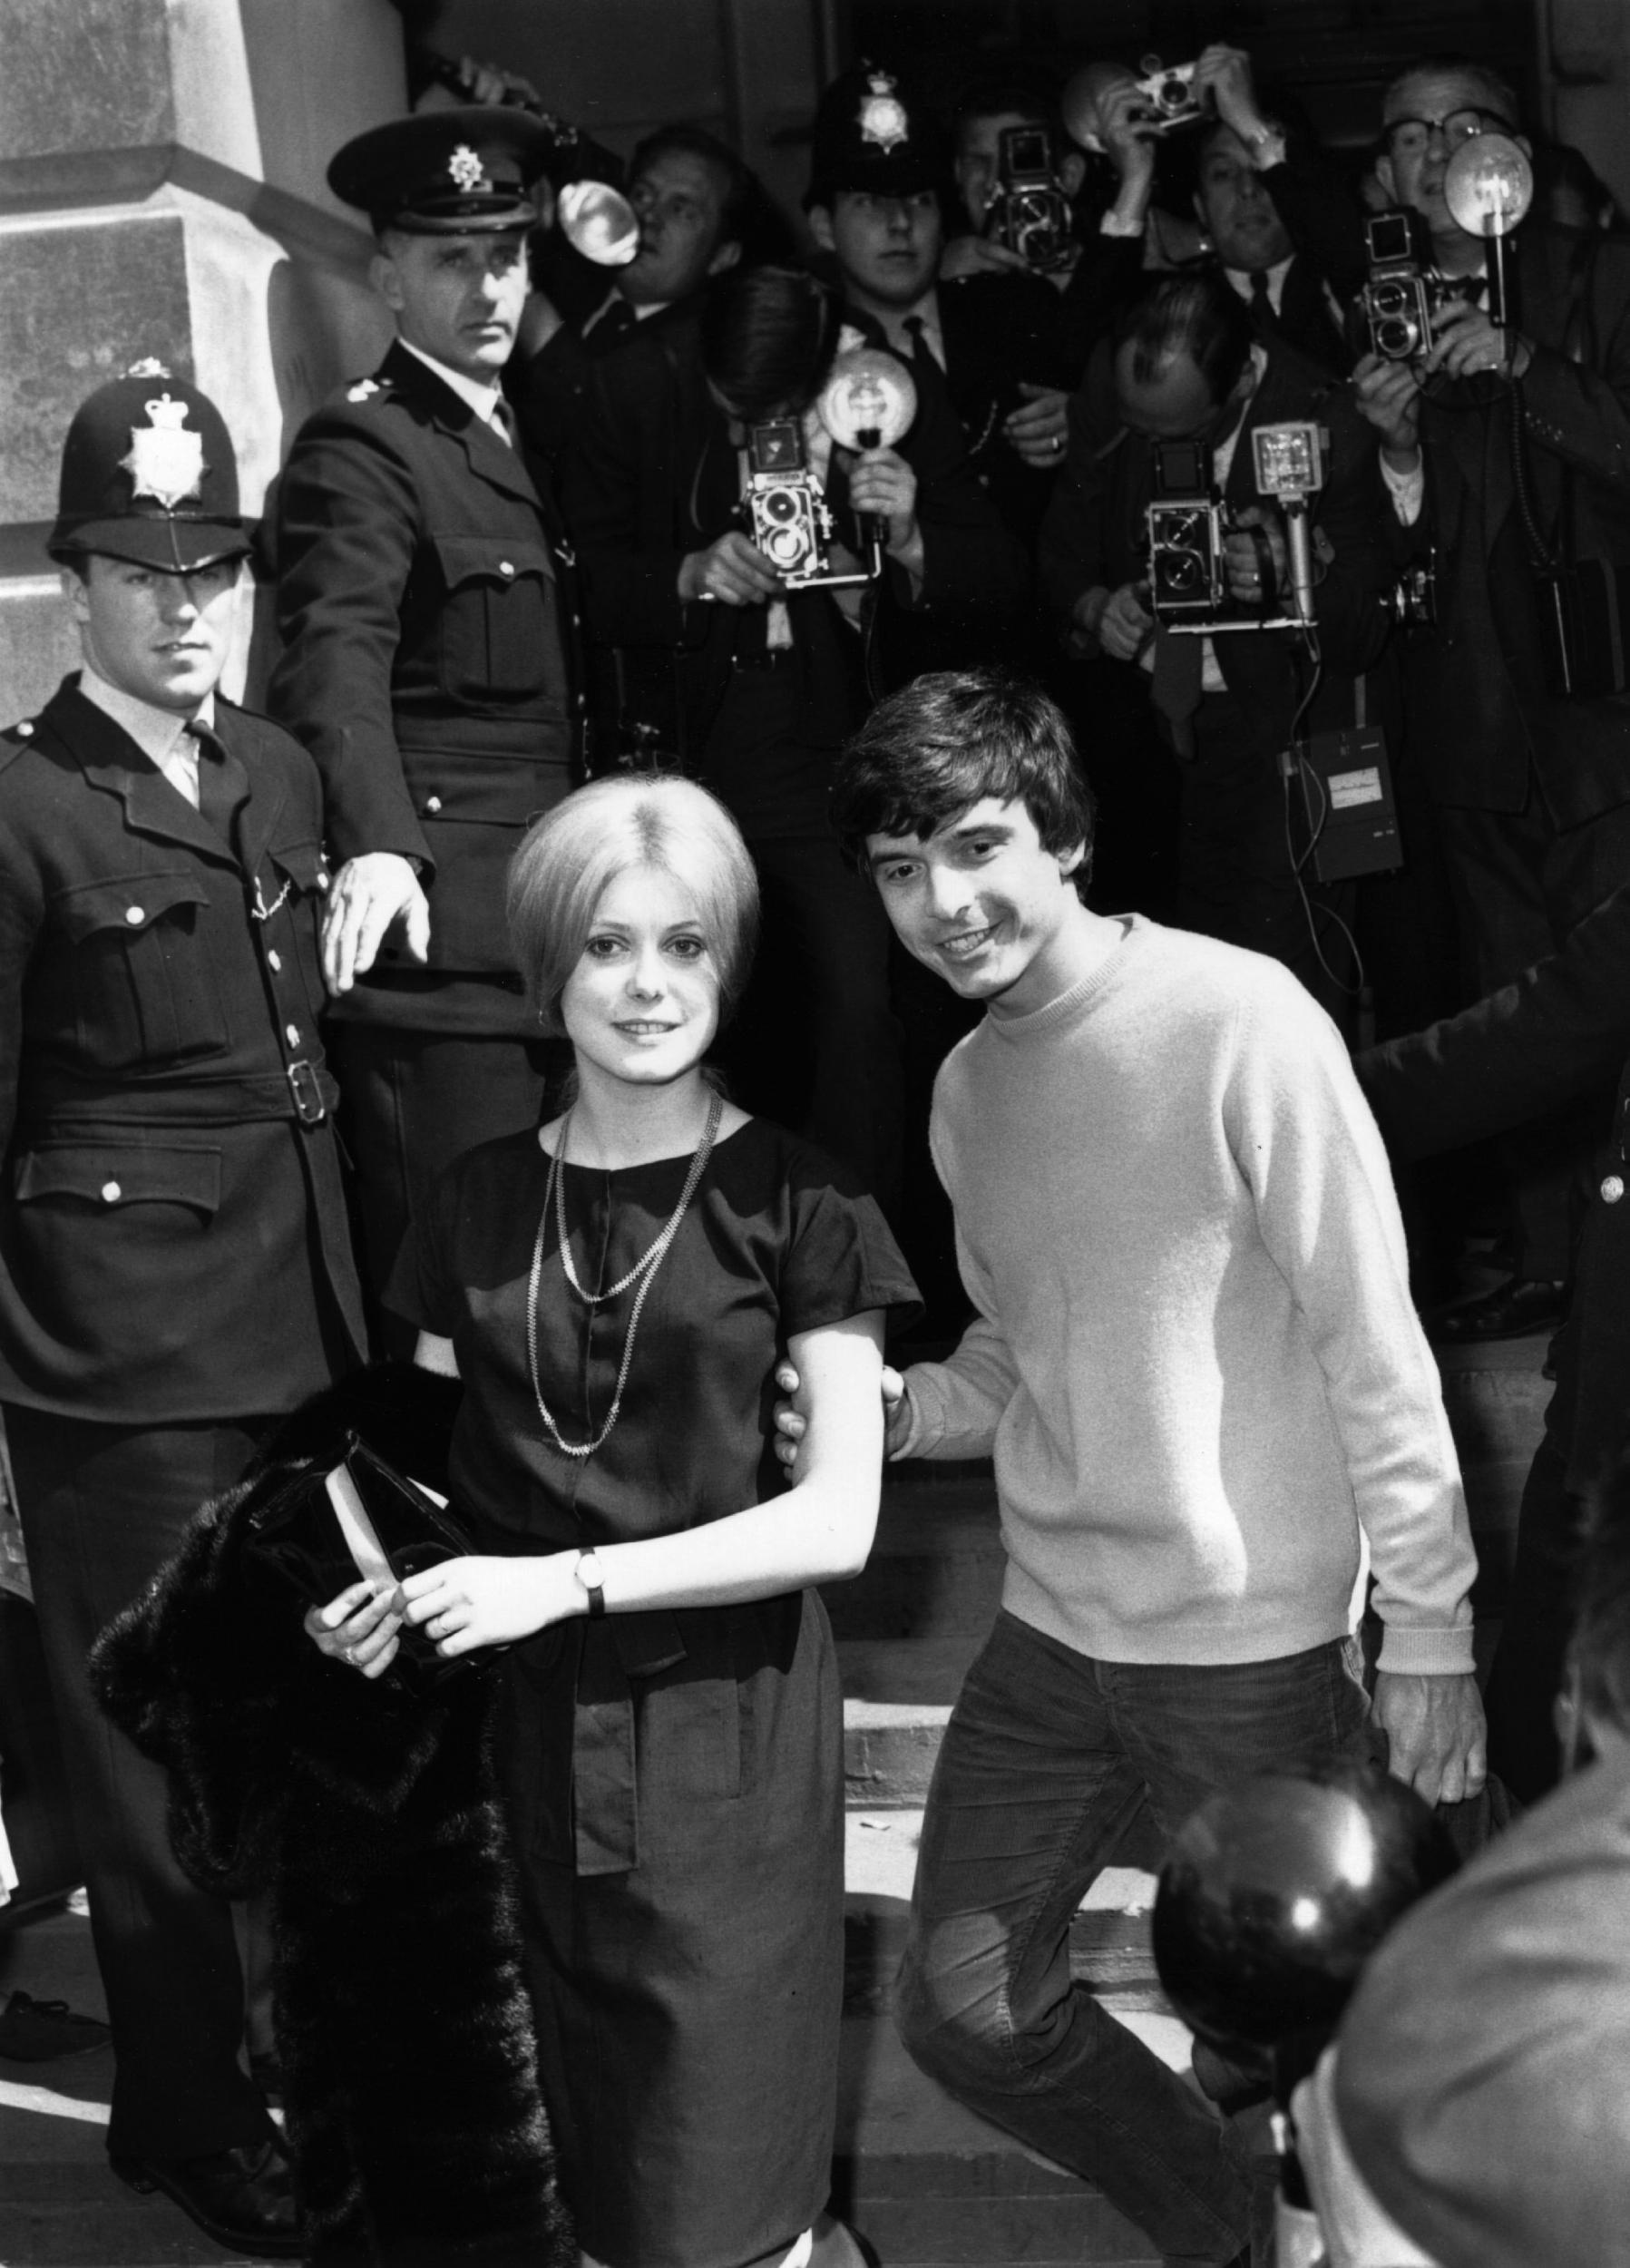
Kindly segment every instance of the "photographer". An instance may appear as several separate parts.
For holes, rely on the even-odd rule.
[[[1564,697],[1546,626],[1558,610],[1578,628],[1579,607],[1630,553],[1630,508],[1623,474],[1630,432],[1630,249],[1613,240],[1579,239],[1530,217],[1514,237],[1512,307],[1503,326],[1487,306],[1483,240],[1459,226],[1445,201],[1445,172],[1454,152],[1482,132],[1516,133],[1513,93],[1483,65],[1450,59],[1417,64],[1387,89],[1378,178],[1388,195],[1423,222],[1436,269],[1467,289],[1434,312],[1426,352],[1396,358],[1368,353],[1355,372],[1359,407],[1378,433],[1401,543],[1438,558],[1438,626],[1410,641],[1406,663],[1411,737],[1420,747],[1439,814],[1471,990],[1488,992],[1552,951],[1591,908],[1630,876],[1630,696],[1574,641],[1575,691]],[[1461,1340],[1514,1335],[1551,1326],[1561,1317],[1569,1264],[1568,1186],[1589,1129],[1556,1124],[1507,1150],[1515,1198],[1512,1279],[1440,1320],[1442,1335]]]
[[[558,468],[563,453],[574,444],[595,363],[617,352],[636,329],[652,326],[678,350],[708,280],[735,266],[743,257],[745,240],[762,230],[766,200],[755,176],[728,147],[704,130],[680,124],[660,127],[639,144],[632,160],[628,194],[639,223],[639,248],[631,263],[616,270],[609,291],[581,320],[563,324],[529,361],[512,369],[507,386],[527,444]]]
[[[870,337],[911,362],[922,391],[945,391],[966,435],[971,465],[1013,533],[1032,547],[1064,447],[1068,394],[1080,373],[1069,363],[1064,314],[1058,297],[1016,250],[1003,265],[947,284],[938,281],[945,231],[939,191],[950,154],[937,122],[893,74],[863,63],[827,87],[815,117],[806,206],[816,243],[834,259],[846,309]],[[913,649],[914,669],[943,656]]]
[[[764,896],[765,943],[735,1036],[733,1069],[743,1101],[801,1127],[857,1170],[885,1203],[897,1195],[902,1125],[899,1042],[889,996],[888,934],[874,895],[843,862],[827,826],[826,804],[835,754],[870,705],[900,621],[920,611],[955,620],[1016,610],[1025,590],[1022,557],[968,468],[959,429],[942,392],[922,386],[914,421],[897,447],[850,452],[832,445],[812,409],[841,338],[840,315],[829,295],[805,274],[766,268],[722,279],[702,318],[699,357],[671,357],[641,337],[599,369],[580,449],[565,466],[565,503],[579,551],[601,687],[621,686],[624,733],[673,752],[731,808],[753,852]],[[747,530],[753,434],[768,421],[796,424],[809,461],[806,476],[834,517],[833,569],[854,573],[865,549],[862,518],[882,522],[882,576],[847,588],[788,588]]]
[[[1258,341],[1245,304],[1218,277],[1196,275],[1159,281],[1127,315],[1072,405],[1069,454],[1042,533],[1042,592],[1078,654],[1102,654],[1146,674],[1150,699],[1180,765],[1179,924],[1279,957],[1339,1017],[1344,1004],[1345,948],[1328,892],[1313,879],[1299,784],[1282,776],[1281,758],[1299,728],[1352,726],[1356,718],[1355,679],[1380,658],[1388,625],[1380,601],[1389,575],[1382,506],[1371,440],[1344,391],[1292,349]],[[1287,631],[1176,635],[1153,610],[1147,517],[1164,445],[1176,443],[1222,499],[1227,518],[1218,532],[1227,611],[1237,616],[1288,591],[1286,536],[1275,509],[1256,500],[1252,435],[1263,426],[1310,420],[1331,436],[1323,485],[1313,505],[1318,670],[1311,670],[1304,640]]]

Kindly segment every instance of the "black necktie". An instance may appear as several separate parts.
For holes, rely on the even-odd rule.
[[[1275,311],[1274,308],[1267,271],[1254,271],[1251,279],[1250,305],[1253,314],[1261,321],[1270,323],[1274,320]]]
[[[516,425],[513,411],[506,398],[501,395],[496,397],[490,422],[493,429],[504,443],[513,449],[516,440]]]
[[[185,728],[198,745],[199,808],[201,816],[229,846],[235,847],[235,814],[249,792],[246,774],[210,728],[194,719]]]
[[[926,319],[917,314],[905,318],[903,326],[907,340],[907,356],[912,363],[919,367],[932,363],[938,367],[926,334]]]

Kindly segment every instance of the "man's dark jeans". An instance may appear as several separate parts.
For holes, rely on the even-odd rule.
[[[1085,1657],[1004,1612],[968,1677],[949,1725],[929,1794],[898,2005],[903,2037],[915,2059],[961,2101],[1040,2153],[1090,2180],[1173,2261],[1226,2262],[1250,2239],[1252,2174],[1244,2146],[1181,2078],[1069,1977],[1069,1925],[1082,1899],[1146,1805],[1165,1837],[1206,1796],[1253,1772],[1367,1752],[1366,1702],[1356,1641],[1335,1641],[1293,1657],[1212,1668],[1109,1663]]]

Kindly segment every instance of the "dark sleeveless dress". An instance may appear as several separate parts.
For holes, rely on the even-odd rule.
[[[581,2244],[609,2268],[731,2268],[793,2241],[824,2207],[829,2185],[842,1986],[842,1709],[830,1629],[812,1589],[747,1604],[572,1619],[508,1655],[498,1754],[514,1840],[545,2094]],[[410,1322],[453,1341],[467,1390],[453,1447],[454,1500],[488,1552],[566,1550],[682,1530],[776,1495],[786,1483],[770,1450],[774,1364],[792,1335],[872,1309],[916,1308],[915,1289],[875,1205],[838,1165],[756,1118],[720,1142],[646,1301],[619,1423],[592,1458],[568,1459],[543,1432],[527,1368],[526,1291],[549,1163],[532,1134],[488,1144],[457,1161],[403,1248],[388,1299]],[[591,1311],[565,1284],[552,1217],[546,1227],[539,1302],[539,1370],[548,1407],[568,1442],[591,1439],[610,1407],[633,1293]],[[591,1290],[618,1280],[649,1246],[678,1199],[688,1158],[614,1172],[566,1168],[567,1217],[578,1276]]]

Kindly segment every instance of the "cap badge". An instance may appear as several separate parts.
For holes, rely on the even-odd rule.
[[[453,152],[448,163],[447,171],[457,188],[467,193],[488,185],[481,158],[466,144],[460,144]]]
[[[120,466],[132,475],[133,498],[151,496],[167,511],[173,511],[186,497],[198,497],[206,468],[201,434],[183,428],[190,405],[164,395],[143,405],[151,424],[131,428],[132,447]]]
[[[903,105],[895,93],[895,80],[886,73],[875,73],[868,78],[868,91],[861,103],[858,118],[862,142],[874,144],[886,152],[909,139],[909,120]]]

